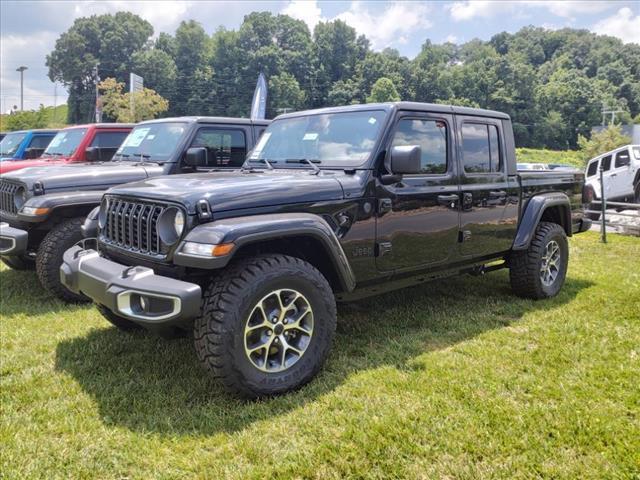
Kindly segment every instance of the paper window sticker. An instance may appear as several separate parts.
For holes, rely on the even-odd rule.
[[[125,141],[123,145],[125,147],[136,147],[140,145],[145,138],[151,128],[143,128],[132,131]]]
[[[313,141],[317,140],[318,136],[318,133],[306,133],[303,138],[303,141]]]

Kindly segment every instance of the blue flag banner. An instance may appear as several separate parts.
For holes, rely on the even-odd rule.
[[[266,79],[263,73],[260,73],[257,82],[253,97],[250,118],[253,119],[265,119],[266,113],[267,91],[267,84]]]

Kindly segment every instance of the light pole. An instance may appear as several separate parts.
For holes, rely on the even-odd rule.
[[[23,66],[21,66],[16,69],[16,71],[20,72],[20,79],[21,77],[20,84],[20,96],[21,100],[20,105],[20,109],[22,112],[23,108],[23,82],[24,72],[29,67]]]

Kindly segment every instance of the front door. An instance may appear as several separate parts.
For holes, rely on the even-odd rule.
[[[461,198],[461,213],[460,217],[461,231],[460,253],[466,257],[482,256],[509,250],[514,239],[518,218],[518,183],[515,176],[510,179],[507,174],[505,142],[501,121],[485,118],[478,119],[470,116],[457,116],[459,143]]]
[[[456,252],[459,222],[459,191],[455,158],[453,117],[447,114],[400,112],[392,135],[386,149],[388,155],[392,146],[419,145],[422,151],[422,173],[412,175],[404,175],[400,181],[391,185],[379,185],[377,193],[378,198],[376,259],[377,268],[383,272],[419,269],[444,263]]]
[[[630,153],[630,149],[627,147],[615,153],[612,168],[609,177],[605,182],[608,181],[610,188],[608,195],[610,197],[618,199],[622,199],[622,197],[632,197],[634,193],[633,178],[632,171],[630,165],[631,160]]]

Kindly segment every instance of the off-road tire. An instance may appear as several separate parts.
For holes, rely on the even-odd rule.
[[[36,258],[36,272],[41,285],[50,293],[64,301],[75,303],[82,303],[90,301],[86,296],[80,294],[76,294],[70,291],[61,283],[59,270],[63,260],[63,255],[65,251],[73,246],[83,238],[80,228],[84,222],[84,218],[78,217],[63,221],[54,227],[44,238],[39,247]]]
[[[109,322],[117,328],[122,331],[134,331],[143,329],[139,325],[123,317],[116,314],[106,307],[102,305],[97,304],[96,307],[100,314]]]
[[[201,313],[194,323],[194,338],[197,355],[204,367],[232,394],[248,398],[277,395],[297,388],[308,382],[318,373],[329,353],[336,327],[336,304],[332,290],[326,278],[312,265],[298,258],[277,254],[255,256],[230,265],[227,270],[213,280],[204,290]],[[294,288],[306,297],[313,311],[313,334],[306,350],[297,362],[282,372],[265,372],[254,366],[248,358],[244,346],[244,331],[247,320],[257,302],[272,290]]]
[[[521,297],[535,299],[542,299],[555,296],[563,286],[566,276],[568,264],[569,252],[568,243],[565,231],[559,224],[547,222],[540,222],[528,249],[523,251],[513,251],[509,257],[510,279],[511,287],[515,294]],[[547,244],[554,239],[560,247],[560,265],[558,274],[554,282],[548,286],[543,283],[540,274],[542,260]]]
[[[13,270],[22,271],[35,270],[35,263],[33,259],[24,255],[19,256],[14,256],[2,257],[1,259],[3,263]]]

